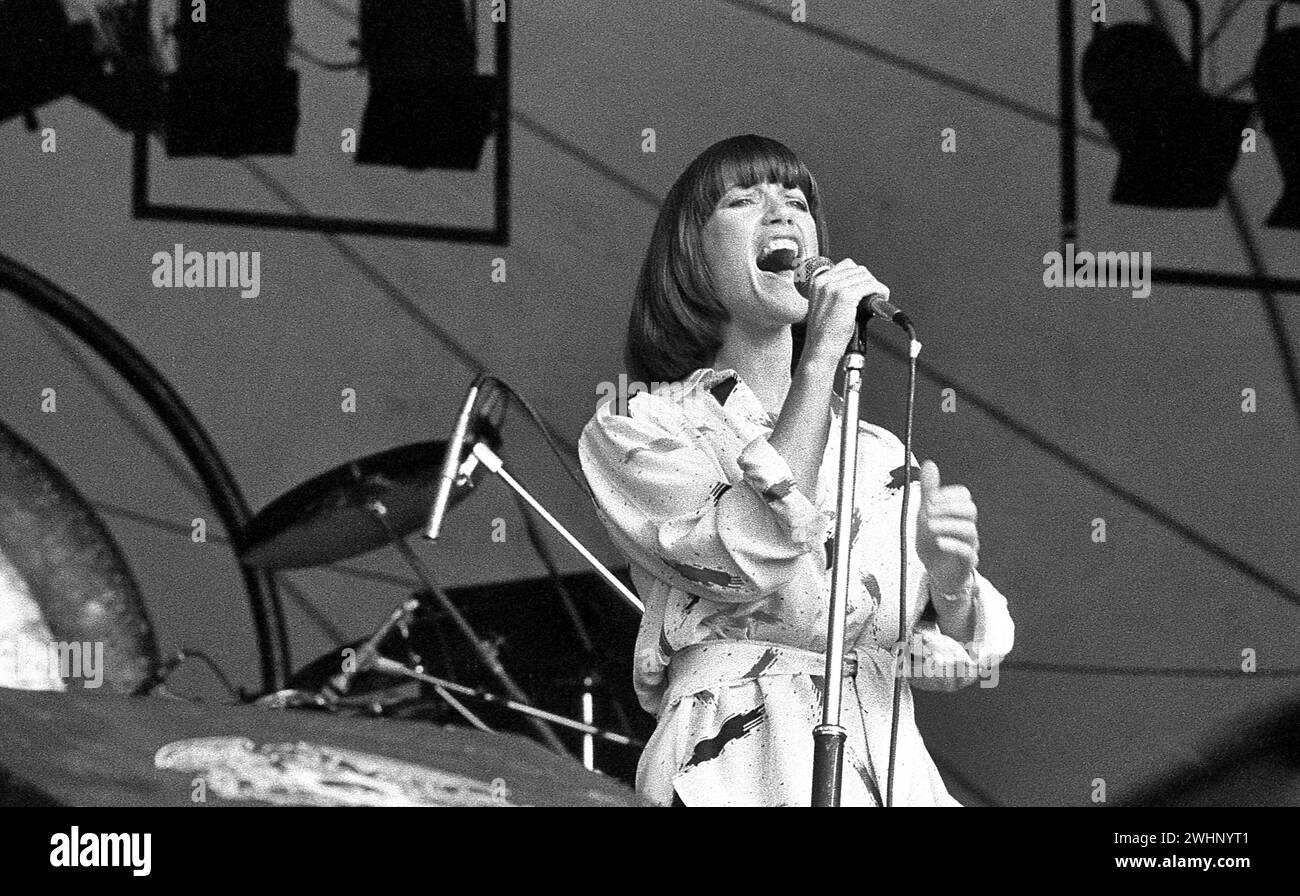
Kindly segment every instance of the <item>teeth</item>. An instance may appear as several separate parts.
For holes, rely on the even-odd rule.
[[[764,244],[759,254],[761,258],[779,249],[788,249],[796,253],[796,257],[799,252],[799,246],[796,240],[789,238],[778,238]]]

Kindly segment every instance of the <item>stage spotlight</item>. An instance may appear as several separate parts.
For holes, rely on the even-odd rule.
[[[153,130],[160,124],[163,99],[163,78],[154,64],[152,41],[148,28],[149,0],[134,0],[95,8],[95,33],[100,70],[96,76],[82,81],[73,91],[76,98],[98,111],[119,128],[126,131]]]
[[[478,167],[486,136],[493,129],[498,87],[497,78],[476,74],[477,47],[461,0],[360,0],[360,51],[370,80],[370,94],[364,114],[356,161],[363,164],[392,165],[415,169],[435,168],[473,170]]]
[[[1257,57],[1253,77],[1255,93],[1260,106],[1264,130],[1268,135],[1284,181],[1283,193],[1266,222],[1272,227],[1300,229],[1300,25],[1281,31],[1271,30]]]
[[[67,95],[99,75],[100,65],[94,50],[94,34],[89,22],[71,23],[61,0],[0,0],[0,122]]]
[[[150,61],[146,0],[123,0],[110,6],[66,5],[60,0],[0,0],[0,121],[69,94],[98,111],[119,128],[130,131],[153,126],[161,100],[161,83]]]
[[[208,0],[205,20],[194,22],[189,0],[178,0],[176,23],[177,68],[168,81],[165,121],[166,148],[169,156],[214,156],[231,157],[255,154],[293,154],[299,117],[297,72],[286,65],[292,34],[286,0]]]
[[[1209,208],[1217,205],[1225,192],[1229,175],[1238,157],[1242,132],[1252,110],[1249,103],[1211,97],[1199,87],[1191,69],[1169,37],[1161,30],[1148,24],[1126,23],[1101,28],[1084,54],[1081,75],[1082,88],[1096,119],[1100,120],[1121,157],[1111,198],[1113,203],[1161,208]]]

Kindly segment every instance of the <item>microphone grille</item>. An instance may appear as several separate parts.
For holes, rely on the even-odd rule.
[[[833,267],[833,263],[827,257],[817,256],[806,259],[795,268],[795,280],[796,288],[803,297],[808,297],[810,284],[813,277],[822,270]]]

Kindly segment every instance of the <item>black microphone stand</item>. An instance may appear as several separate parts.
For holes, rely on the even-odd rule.
[[[850,551],[852,513],[856,491],[857,457],[862,373],[865,361],[861,339],[872,316],[860,317],[848,348],[841,361],[844,389],[837,510],[828,628],[822,721],[813,730],[814,746],[812,807],[839,807],[841,803],[843,755],[847,734],[841,723],[844,651],[848,590],[851,582]],[[907,416],[905,425],[903,469],[905,473],[900,521],[899,624],[896,650],[905,651],[908,549],[908,509],[912,478],[910,471],[916,362],[921,347],[910,319],[898,309],[887,305],[879,313],[907,331],[909,338],[909,366]],[[892,806],[902,678],[894,674],[886,806]]]
[[[839,807],[841,802],[843,755],[847,734],[841,723],[844,650],[847,598],[850,585],[850,548],[852,516],[856,487],[859,429],[858,425],[862,376],[865,361],[861,333],[870,321],[868,317],[855,326],[852,340],[840,363],[844,391],[841,424],[840,460],[831,595],[829,612],[822,720],[813,730],[814,750],[811,806],[816,807]]]

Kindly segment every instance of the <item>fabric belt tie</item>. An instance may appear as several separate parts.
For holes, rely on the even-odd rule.
[[[733,685],[764,676],[805,674],[814,677],[824,677],[826,669],[826,654],[769,642],[755,641],[715,640],[699,643],[683,648],[672,656],[668,670],[668,684],[663,705],[666,709],[683,697],[720,686]],[[853,678],[859,669],[856,651],[845,651],[842,671],[844,678]]]

